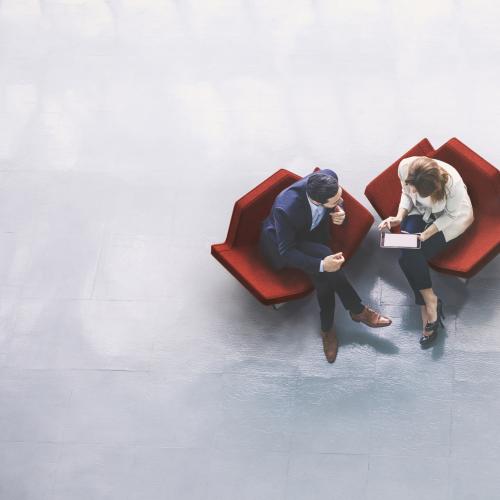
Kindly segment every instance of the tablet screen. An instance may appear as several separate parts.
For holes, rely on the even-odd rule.
[[[419,243],[418,236],[415,234],[403,234],[383,233],[382,244],[383,247],[396,248],[419,248]]]

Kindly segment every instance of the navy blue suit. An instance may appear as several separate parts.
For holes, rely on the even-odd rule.
[[[270,215],[263,221],[262,226],[263,238],[261,238],[261,249],[276,270],[285,267],[294,267],[309,273],[319,272],[320,264],[323,257],[312,255],[301,250],[298,244],[304,241],[315,241],[324,245],[329,246],[330,236],[328,209],[318,225],[311,232],[312,216],[306,192],[306,185],[309,175],[289,186],[278,195],[272,207]],[[319,172],[328,174],[338,178],[332,170],[324,169]]]
[[[324,331],[329,330],[333,324],[335,304],[335,291],[339,296],[344,306],[355,314],[360,312],[363,308],[361,300],[343,273],[342,269],[336,272],[320,272],[320,264],[323,258],[332,254],[330,247],[330,229],[329,214],[330,210],[326,210],[324,216],[311,232],[312,214],[306,192],[306,186],[308,175],[282,191],[276,198],[269,215],[262,223],[260,243],[260,251],[269,264],[277,270],[287,267],[297,268],[307,273],[316,287],[320,311],[321,324]],[[325,169],[318,172],[338,177],[332,170]]]

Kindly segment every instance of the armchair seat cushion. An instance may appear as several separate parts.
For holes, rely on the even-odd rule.
[[[456,275],[462,277],[469,277],[475,274],[498,253],[498,233],[500,229],[498,226],[498,219],[488,215],[480,218],[460,237],[453,241],[445,251],[432,259],[431,266],[436,270],[448,274]],[[497,227],[496,234],[493,228]]]
[[[212,245],[212,255],[225,267],[262,303],[267,305],[305,297],[313,290],[313,286],[308,276],[298,269],[285,269],[278,271],[273,270],[264,260],[261,256],[257,245],[249,245],[238,247],[230,247],[224,243]]]

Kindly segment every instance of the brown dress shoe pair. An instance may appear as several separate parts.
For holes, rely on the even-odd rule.
[[[352,320],[356,322],[361,322],[372,328],[377,328],[389,326],[393,321],[389,318],[384,316],[370,308],[365,306],[362,312],[358,314],[354,314],[350,313]]]
[[[338,347],[338,342],[335,330],[333,327],[327,332],[322,331],[322,336],[324,352],[327,360],[329,363],[333,363],[337,357]]]

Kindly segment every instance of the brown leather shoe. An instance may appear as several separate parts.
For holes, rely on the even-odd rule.
[[[381,315],[381,314],[366,306],[365,306],[362,312],[358,314],[354,314],[350,313],[352,320],[356,322],[361,322],[372,328],[377,328],[389,326],[393,321],[389,318]]]
[[[328,362],[332,363],[336,360],[338,349],[338,340],[333,326],[329,331],[325,332],[322,331],[323,346],[325,355]]]

